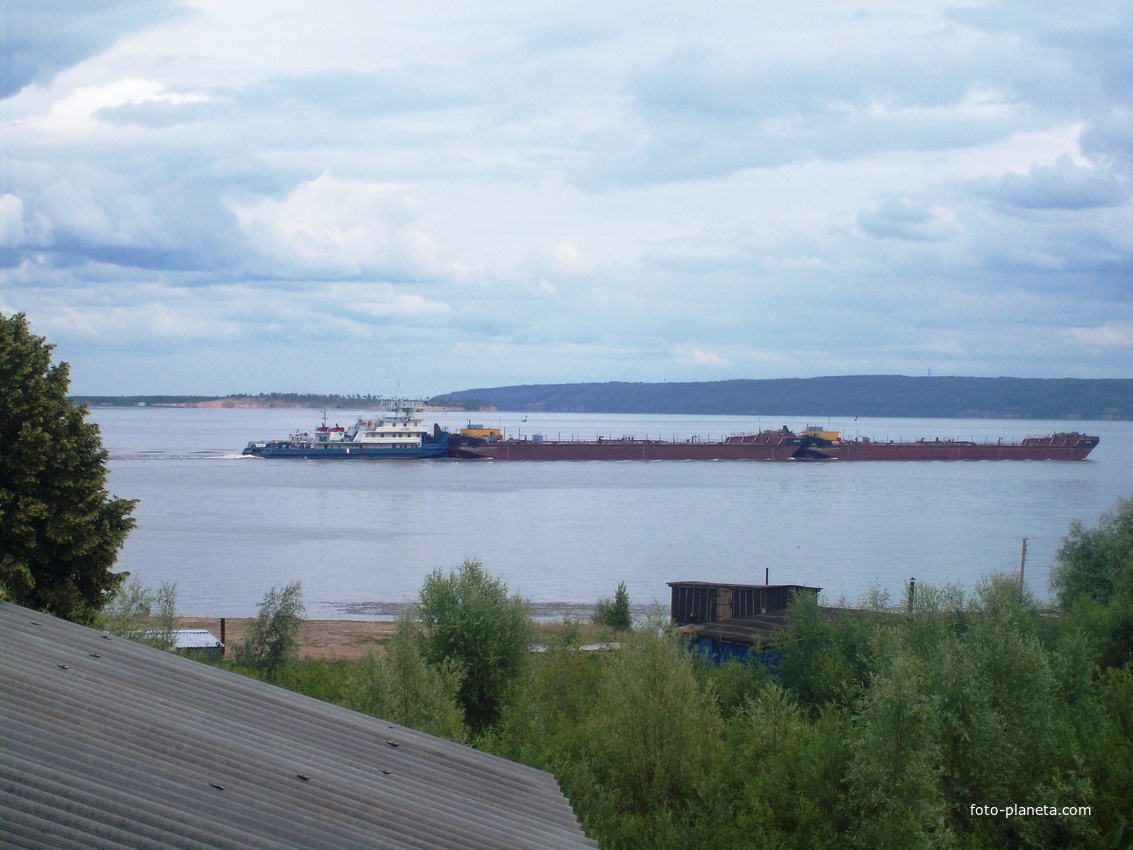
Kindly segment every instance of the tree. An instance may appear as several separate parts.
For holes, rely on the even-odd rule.
[[[1051,573],[1050,586],[1057,595],[1060,606],[1067,608],[1079,599],[1085,598],[1104,605],[1133,584],[1133,499],[1119,499],[1114,510],[1103,515],[1095,528],[1088,529],[1075,519],[1057,554],[1057,564]]]
[[[426,664],[421,654],[420,625],[411,609],[407,608],[398,619],[396,629],[384,656],[372,650],[353,667],[346,697],[346,706],[398,724],[456,741],[464,741],[467,737],[463,711],[458,701],[460,674],[452,663],[437,668]]]
[[[111,497],[106,490],[106,456],[97,425],[86,421],[86,407],[73,405],[68,401],[69,368],[66,362],[51,366],[51,345],[31,334],[24,314],[0,318],[0,579],[13,601],[83,623],[91,623],[126,578],[126,573],[111,573],[118,551],[135,521],[130,517],[135,501]]]
[[[585,739],[590,743],[590,762],[606,786],[614,791],[624,806],[635,814],[677,813],[696,799],[701,781],[711,773],[718,749],[722,728],[712,694],[702,688],[694,672],[695,660],[677,634],[669,627],[652,622],[628,636],[612,659]]]
[[[422,649],[426,661],[435,666],[453,662],[462,674],[459,695],[469,727],[479,733],[497,720],[511,687],[525,671],[531,636],[529,604],[519,596],[509,596],[506,584],[487,575],[479,561],[467,559],[459,568],[446,575],[439,568],[427,577],[420,593],[419,615],[424,626]]]
[[[771,847],[829,847],[843,845],[838,833],[847,826],[839,804],[844,791],[842,780],[849,766],[845,713],[832,708],[813,718],[777,683],[765,683],[728,722],[726,742],[729,769],[734,772],[740,795],[735,807],[737,827],[745,843],[732,846]]]
[[[854,833],[860,847],[948,847],[947,807],[940,784],[940,754],[937,739],[939,716],[933,696],[924,686],[924,667],[894,640],[893,645],[880,652],[881,662],[870,687],[856,704],[848,739],[852,762],[847,773],[849,791],[844,803],[854,811]]]
[[[595,623],[607,626],[619,632],[628,631],[633,626],[633,621],[628,592],[624,581],[619,583],[613,601],[603,598],[598,601],[593,619]]]
[[[263,672],[269,679],[275,678],[284,666],[295,659],[297,652],[297,635],[305,613],[300,582],[296,581],[285,586],[281,592],[274,585],[262,602],[257,617],[252,623],[244,640],[234,651],[235,663]]]
[[[1062,610],[1071,614],[1071,618],[1093,634],[1098,644],[1098,660],[1104,668],[1133,662],[1133,498],[1119,499],[1115,508],[1101,517],[1096,527],[1087,529],[1078,521],[1074,521],[1057,554],[1057,564],[1052,571],[1050,583]]]
[[[163,581],[156,591],[145,588],[136,577],[128,582],[114,594],[110,602],[100,611],[96,621],[98,627],[112,634],[167,650],[173,649],[176,643],[174,632],[177,628],[176,597],[176,584]]]

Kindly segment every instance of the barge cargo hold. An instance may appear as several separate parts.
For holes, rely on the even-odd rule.
[[[677,441],[625,438],[586,440],[500,439],[491,441],[459,439],[452,451],[457,458],[514,461],[653,461],[664,460],[833,461],[1077,460],[1084,460],[1099,442],[1099,437],[1072,432],[1027,438],[1019,442],[984,442],[934,439],[907,442],[875,441],[866,438],[843,440],[837,432],[808,429],[797,435],[785,427],[780,430],[733,436],[720,441],[703,441],[695,439]]]

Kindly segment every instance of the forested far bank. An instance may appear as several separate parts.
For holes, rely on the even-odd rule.
[[[611,414],[664,414],[905,417],[909,418],[964,418],[1076,420],[1133,420],[1133,379],[1046,379],[884,376],[837,376],[813,378],[671,383],[613,382],[506,386],[455,391],[427,398],[427,405],[438,409]],[[165,395],[96,396],[75,394],[71,401],[95,407],[145,407],[370,409],[390,402],[389,398],[373,394],[260,393],[219,396]]]
[[[504,411],[643,414],[779,415],[1084,420],[1133,420],[1133,379],[1054,379],[876,376],[837,376],[812,378],[678,383],[633,383],[623,382],[527,385],[469,389],[433,397],[433,404],[455,406],[474,400]]]

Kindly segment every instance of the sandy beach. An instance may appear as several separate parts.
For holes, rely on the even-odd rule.
[[[366,652],[387,640],[392,635],[395,625],[392,621],[304,620],[298,635],[300,657],[311,658],[354,660],[364,656]],[[252,618],[225,618],[225,644],[230,647],[242,641]],[[221,635],[220,618],[185,617],[180,619],[178,628],[183,629],[206,629],[219,639]]]

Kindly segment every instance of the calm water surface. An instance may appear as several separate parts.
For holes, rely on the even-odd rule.
[[[636,462],[526,463],[431,461],[341,462],[244,458],[239,453],[248,440],[278,436],[319,424],[322,412],[309,410],[103,409],[90,411],[110,452],[110,486],[115,495],[137,499],[136,525],[121,553],[118,565],[148,585],[176,581],[179,611],[187,615],[247,617],[273,585],[302,580],[309,617],[380,616],[416,595],[426,574],[473,557],[547,614],[585,614],[624,579],[634,604],[669,603],[666,582],[682,580],[761,582],[809,584],[824,587],[827,600],[857,600],[873,586],[899,597],[908,578],[936,584],[955,582],[970,590],[984,574],[1018,570],[1022,540],[1027,537],[1026,585],[1043,599],[1057,548],[1074,518],[1091,525],[1121,497],[1133,495],[1133,423],[739,417],[474,414],[474,422],[524,435],[713,438],[787,424],[797,430],[811,423],[877,439],[942,438],[1008,440],[1065,429],[1098,433],[1103,441],[1086,462],[848,463]],[[437,414],[441,426],[458,428],[469,420],[454,414]],[[330,421],[352,422],[356,413],[331,410]]]

